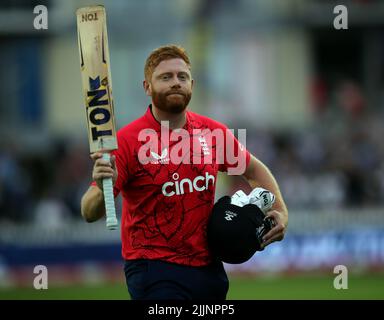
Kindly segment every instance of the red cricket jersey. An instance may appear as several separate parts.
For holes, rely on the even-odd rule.
[[[145,115],[119,130],[117,134],[119,148],[112,153],[116,156],[118,176],[114,189],[115,197],[121,192],[123,201],[121,223],[122,255],[124,259],[157,259],[190,266],[202,266],[210,263],[211,257],[207,246],[206,231],[207,221],[213,207],[217,173],[235,167],[234,158],[229,160],[226,153],[229,149],[243,161],[244,167],[239,174],[244,172],[249,163],[250,154],[224,125],[207,117],[199,115],[190,111],[186,111],[186,123],[181,131],[177,129],[161,135],[165,128],[154,117],[149,106]],[[220,132],[225,137],[221,139]]]

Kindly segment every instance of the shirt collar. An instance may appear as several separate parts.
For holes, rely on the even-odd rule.
[[[147,119],[154,128],[160,130],[161,126],[160,122],[155,118],[152,112],[152,105],[151,103],[148,107],[145,115]],[[188,130],[190,126],[190,115],[188,111],[186,111],[186,122],[183,127],[183,129]]]

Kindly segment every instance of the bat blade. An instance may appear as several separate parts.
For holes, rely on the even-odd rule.
[[[109,151],[117,149],[117,145],[112,92],[112,84],[110,68],[108,40],[106,21],[106,14],[104,6],[93,6],[77,9],[78,40],[83,89],[86,111],[90,149],[91,153],[99,151]]]
[[[108,39],[106,23],[106,14],[104,6],[91,6],[89,7],[79,8],[76,13],[77,17],[78,41],[83,92],[85,104],[90,152],[103,152],[103,159],[110,162],[110,154],[107,152],[117,149],[117,144],[112,93],[112,84],[110,68]],[[106,224],[108,229],[116,229],[118,224],[116,216],[113,189],[112,178],[107,179],[103,179],[103,189],[106,212]]]

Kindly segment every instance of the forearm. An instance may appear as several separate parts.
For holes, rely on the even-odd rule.
[[[92,222],[96,221],[105,215],[105,210],[104,197],[102,191],[96,186],[91,186],[87,191],[82,198],[81,203],[81,213],[84,219],[88,222]]]

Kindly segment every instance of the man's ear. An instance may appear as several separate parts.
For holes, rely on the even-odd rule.
[[[143,82],[143,87],[145,92],[147,96],[152,96],[152,91],[150,83],[145,80]]]
[[[192,79],[191,82],[191,90],[193,87],[194,83],[194,79]]]

